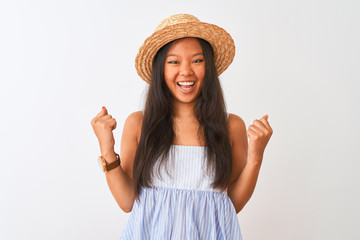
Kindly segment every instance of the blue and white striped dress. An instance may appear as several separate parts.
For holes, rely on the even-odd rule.
[[[143,187],[139,196],[140,202],[135,201],[131,212],[120,238],[128,240],[153,239],[158,240],[177,239],[181,240],[188,239],[194,240],[199,239],[206,240],[225,239],[229,239],[233,240],[242,239],[240,228],[235,209],[225,190],[223,193],[220,190],[211,188],[210,184],[212,183],[215,174],[206,174],[206,167],[207,165],[205,155],[206,146],[194,146],[172,145],[170,149],[167,165],[168,175],[164,163],[160,171],[161,175],[156,174],[159,166],[159,160],[154,168],[153,188],[147,188]]]

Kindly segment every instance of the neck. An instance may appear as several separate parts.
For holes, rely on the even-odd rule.
[[[195,117],[194,113],[194,109],[195,103],[186,103],[176,102],[176,100],[173,104],[174,110],[174,116],[172,116],[176,119],[192,119]]]

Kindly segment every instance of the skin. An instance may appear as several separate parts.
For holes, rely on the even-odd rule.
[[[174,121],[175,138],[173,144],[180,145],[203,146],[205,142],[197,136],[199,125],[193,113],[193,108],[202,86],[205,74],[205,59],[202,54],[202,50],[200,45],[196,39],[191,38],[187,38],[178,41],[171,46],[168,52],[164,67],[164,74],[166,83],[173,96],[175,113],[173,117]],[[236,213],[240,212],[250,198],[255,188],[262,161],[265,148],[273,132],[267,120],[269,116],[265,115],[260,119],[255,119],[251,125],[247,129],[243,120],[238,116],[234,114],[230,114],[228,120],[228,128],[233,157],[233,166],[231,174],[227,193],[234,206]],[[134,158],[141,134],[141,128],[143,116],[140,110],[129,115],[125,122],[121,142],[120,156],[121,160],[121,167],[116,168],[106,173],[106,178],[110,189],[115,199],[122,210],[130,213],[135,199],[133,188],[132,175]],[[116,128],[116,121],[108,113],[104,108],[92,121],[93,128],[99,140],[102,155],[111,162],[116,160],[113,143],[106,145],[105,142],[113,142],[112,130]],[[195,84],[191,91],[184,93],[177,83],[184,81],[193,81]]]
[[[193,38],[184,38],[186,39],[181,39],[175,42],[168,50],[164,66],[164,73],[165,81],[172,94],[174,97],[174,104],[176,108],[185,105],[192,108],[196,100],[200,93],[203,83],[205,75],[205,60],[201,46],[197,40]],[[195,83],[190,92],[185,93],[181,91],[181,87],[177,84],[190,81]]]
[[[169,48],[164,66],[164,73],[165,81],[173,96],[174,96],[173,103],[175,115],[173,116],[174,122],[175,138],[173,144],[180,145],[187,145],[200,146],[204,145],[204,141],[198,138],[197,131],[198,133],[199,124],[193,113],[194,104],[201,91],[205,75],[205,59],[203,55],[201,46],[197,40],[193,38],[186,38],[177,41]],[[194,82],[194,85],[189,93],[184,93],[178,85],[178,82],[190,82]]]

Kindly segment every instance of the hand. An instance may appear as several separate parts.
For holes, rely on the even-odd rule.
[[[273,132],[273,131],[269,124],[267,120],[268,119],[268,115],[264,115],[260,120],[254,120],[253,125],[248,126],[247,135],[249,139],[248,152],[248,159],[252,159],[256,161],[262,161],[263,154],[266,146]]]
[[[96,116],[96,117],[91,120],[91,124],[96,136],[97,136],[102,154],[104,154],[114,149],[115,142],[114,137],[112,132],[116,127],[116,121],[112,116],[108,114],[107,110],[104,106],[103,108]]]

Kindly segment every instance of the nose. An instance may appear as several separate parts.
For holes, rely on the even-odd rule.
[[[180,69],[180,75],[183,76],[190,76],[194,74],[191,64],[192,63],[182,63]]]

